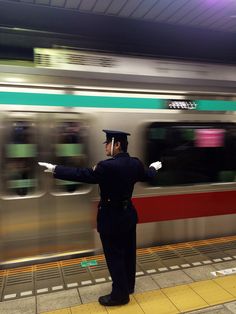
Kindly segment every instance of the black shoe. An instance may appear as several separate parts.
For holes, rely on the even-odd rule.
[[[101,305],[108,306],[112,306],[123,305],[127,304],[130,300],[129,297],[124,298],[120,299],[113,299],[110,294],[109,295],[101,296],[98,300]]]
[[[129,294],[133,294],[134,293],[134,289],[129,289]]]

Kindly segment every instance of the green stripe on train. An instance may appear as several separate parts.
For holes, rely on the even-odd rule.
[[[50,94],[30,93],[26,93],[0,92],[0,104],[11,104],[30,105],[47,106],[82,107],[90,107],[111,108],[150,109],[160,109],[165,107],[165,101],[161,99],[147,98],[116,97],[106,96],[98,96],[72,95]]]
[[[166,103],[169,99],[145,98],[124,97],[102,96],[76,95],[48,94],[34,93],[11,92],[0,92],[0,104],[23,105],[50,106],[77,107],[119,108],[136,109],[166,109]],[[211,111],[236,111],[236,101],[216,100],[196,100],[194,101],[197,105],[197,110],[204,111],[208,110]]]
[[[198,100],[196,101],[197,105],[197,110],[201,110],[218,111],[236,111],[236,101],[215,100],[214,100]]]

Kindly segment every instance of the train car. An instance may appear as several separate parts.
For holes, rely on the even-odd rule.
[[[99,197],[98,187],[76,182],[56,180],[38,168],[37,162],[42,161],[78,167],[93,166],[105,157],[103,144],[104,136],[102,129],[115,129],[132,133],[129,142],[129,153],[140,158],[146,166],[157,160],[162,160],[163,166],[156,178],[148,183],[136,183],[133,200],[139,215],[138,233],[138,247],[143,247],[236,234],[236,94],[236,74],[234,66],[161,60],[83,52],[59,49],[35,49],[35,64],[0,64],[0,161],[1,170],[0,185],[0,265],[5,267],[14,263],[22,263],[96,253],[102,250],[96,231],[96,207]]]

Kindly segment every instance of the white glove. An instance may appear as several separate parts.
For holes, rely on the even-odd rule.
[[[162,167],[162,162],[158,161],[157,162],[151,163],[149,167],[153,167],[157,170],[156,171]]]
[[[38,162],[39,165],[47,168],[47,169],[43,171],[46,172],[54,173],[54,171],[56,167],[57,166],[50,163],[40,162]]]

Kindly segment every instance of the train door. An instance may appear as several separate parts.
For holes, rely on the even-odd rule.
[[[77,252],[81,253],[94,250],[91,203],[90,194],[91,186],[75,182],[55,180],[51,174],[46,173],[37,165],[38,161],[43,161],[70,166],[86,166],[88,162],[87,122],[83,115],[77,114],[56,114],[52,112],[39,113],[35,112],[9,112],[2,115],[0,139],[1,145],[1,170],[0,187],[1,191],[0,212],[0,250],[0,263],[21,259],[30,261],[38,258],[51,257],[60,253]]]
[[[92,214],[91,192],[91,186],[83,183],[59,180],[53,178],[51,174],[44,173],[43,178],[47,181],[49,192],[43,198],[41,209],[42,220],[41,231],[44,235],[48,235],[45,239],[50,253],[83,252],[94,249],[93,239]],[[42,161],[47,161],[52,163],[75,167],[83,167],[88,165],[88,124],[83,114],[73,113],[68,114],[58,113],[56,114],[48,113],[48,121],[44,129],[44,156],[47,158]]]
[[[41,183],[38,177],[37,170],[37,158],[39,150],[37,141],[38,135],[38,126],[37,115],[33,113],[28,113],[12,112],[4,115],[1,126],[2,131],[1,136],[2,140],[1,151],[1,207],[1,242],[2,246],[1,255],[1,261],[5,261],[16,258],[21,258],[26,256],[38,254],[38,246],[39,226],[38,215],[39,205],[38,200],[41,195]]]

